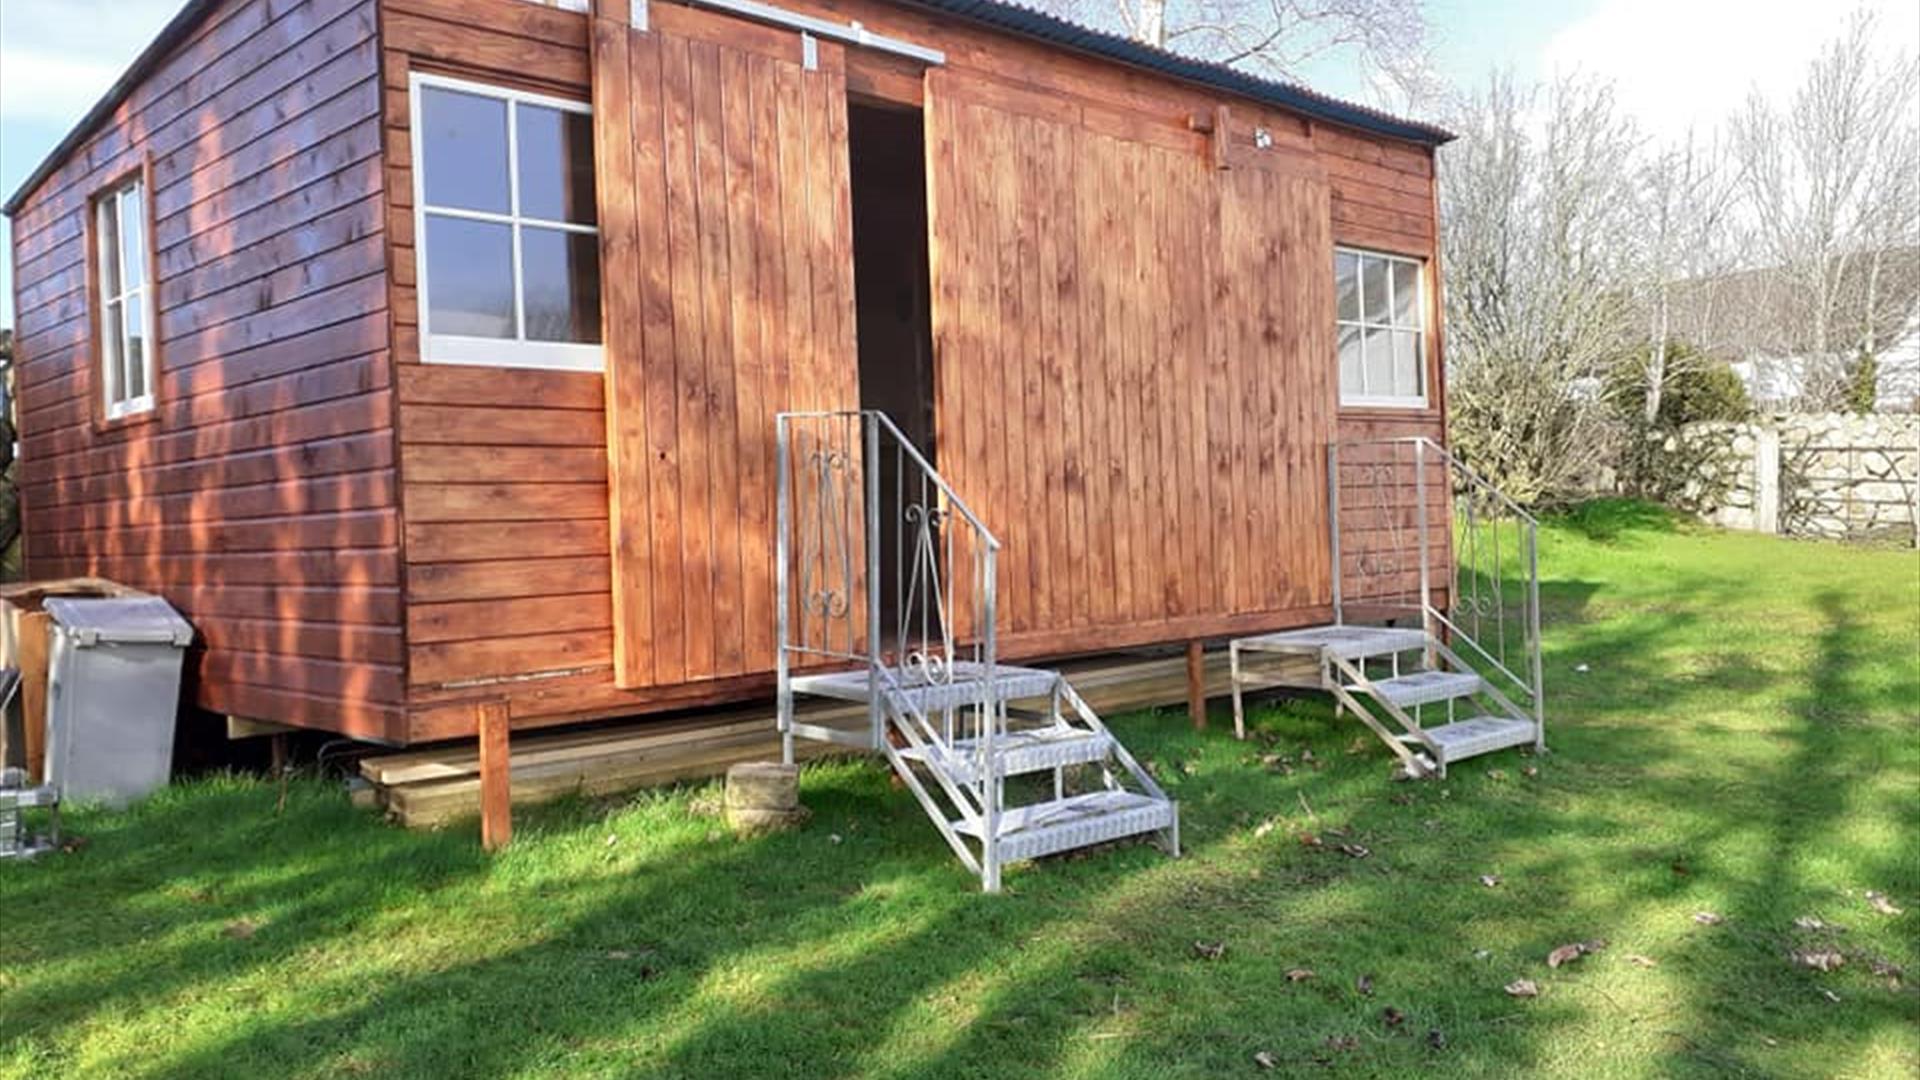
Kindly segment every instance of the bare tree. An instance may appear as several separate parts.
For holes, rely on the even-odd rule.
[[[1600,375],[1631,335],[1627,290],[1634,252],[1620,240],[1633,234],[1631,163],[1641,143],[1633,124],[1616,109],[1610,86],[1569,80],[1541,89],[1518,89],[1509,78],[1495,77],[1483,90],[1463,100],[1451,122],[1460,140],[1444,149],[1440,172],[1448,339],[1450,422],[1455,444],[1517,499],[1532,503],[1555,501],[1575,494],[1609,443],[1608,423],[1600,399]]]
[[[1878,56],[1875,18],[1863,12],[1810,65],[1806,79],[1783,108],[1754,93],[1732,122],[1733,146],[1741,164],[1743,205],[1760,261],[1774,278],[1769,300],[1781,306],[1769,350],[1798,364],[1803,405],[1836,408],[1844,394],[1849,363],[1861,350],[1874,351],[1884,306],[1882,263],[1891,251],[1912,245],[1920,211],[1914,177],[1920,163],[1914,104],[1920,72],[1912,55]]]
[[[1715,346],[1716,285],[1733,266],[1736,246],[1728,242],[1728,227],[1738,190],[1739,172],[1718,143],[1700,140],[1691,130],[1679,143],[1656,150],[1637,168],[1641,206],[1637,243],[1639,288],[1648,343],[1639,409],[1644,422],[1650,425],[1658,418],[1667,383],[1686,372],[1679,370],[1672,344],[1676,336],[1686,336],[1703,350]],[[1685,330],[1676,327],[1675,293],[1685,286],[1689,302]]]

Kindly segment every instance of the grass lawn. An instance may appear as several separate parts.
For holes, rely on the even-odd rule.
[[[1119,717],[1113,725],[1181,801],[1186,858],[1171,862],[1145,846],[1011,869],[1004,896],[981,896],[906,794],[872,763],[826,763],[804,775],[813,823],[789,835],[736,841],[711,817],[712,785],[523,813],[512,849],[483,858],[469,829],[410,835],[348,806],[332,785],[297,783],[279,814],[273,785],[234,777],[181,785],[127,815],[71,814],[82,849],[0,870],[0,1074],[12,1076],[1118,1076],[1249,1076],[1314,1071],[1386,1076],[1421,1067],[1461,1075],[1914,1077],[1920,1060],[1920,556],[1680,527],[1647,509],[1613,503],[1555,523],[1543,537],[1551,756],[1505,753],[1460,765],[1446,783],[1390,784],[1387,752],[1317,701],[1262,709],[1258,743],[1236,744],[1218,707],[1213,732],[1193,735],[1180,711]],[[1794,964],[1791,952],[1828,946],[1846,959],[1831,973]],[[1545,960],[1557,945],[1605,940],[1605,948],[1555,970]],[[1501,989],[1523,977],[1541,988],[1531,1000]],[[1884,893],[1904,914],[1877,912],[1867,891]],[[1291,773],[1262,767],[1262,754],[1292,758]],[[1195,942],[1225,943],[1220,958],[1199,956]]]

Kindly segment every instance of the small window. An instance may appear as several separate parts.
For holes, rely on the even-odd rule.
[[[422,354],[430,362],[597,370],[602,366],[599,267],[591,116],[585,104],[423,74],[413,79],[413,132]]]
[[[149,276],[145,180],[135,177],[97,197],[94,204],[97,270],[98,326],[103,411],[108,421],[150,411],[154,405],[154,317]]]
[[[1335,254],[1336,299],[1336,336],[1341,404],[1351,406],[1422,407],[1426,404],[1426,344],[1422,265],[1418,260],[1340,247]]]

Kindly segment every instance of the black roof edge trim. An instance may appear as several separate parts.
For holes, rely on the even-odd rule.
[[[1439,126],[1401,118],[1375,109],[1326,95],[1302,86],[1262,77],[1219,63],[1195,58],[1082,25],[1005,0],[894,0],[899,3],[958,18],[1160,74],[1230,92],[1313,118],[1432,148],[1454,140],[1455,134]]]

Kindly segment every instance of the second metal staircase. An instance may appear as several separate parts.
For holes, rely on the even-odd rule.
[[[884,413],[867,412],[783,413],[778,418],[777,588],[779,724],[788,763],[796,737],[829,740],[883,753],[956,854],[990,892],[999,890],[1003,865],[1134,836],[1155,836],[1170,854],[1178,854],[1178,809],[1059,672],[997,663],[995,620],[999,542]],[[865,703],[871,723],[858,734],[798,721],[793,702],[801,694]]]
[[[1350,712],[1382,739],[1412,776],[1445,775],[1449,763],[1519,745],[1545,751],[1538,559],[1538,522],[1443,446],[1421,436],[1333,444],[1328,449],[1329,542],[1335,624],[1239,638],[1229,645],[1236,734],[1245,738],[1244,693],[1249,687],[1280,686],[1326,690],[1341,713]]]

